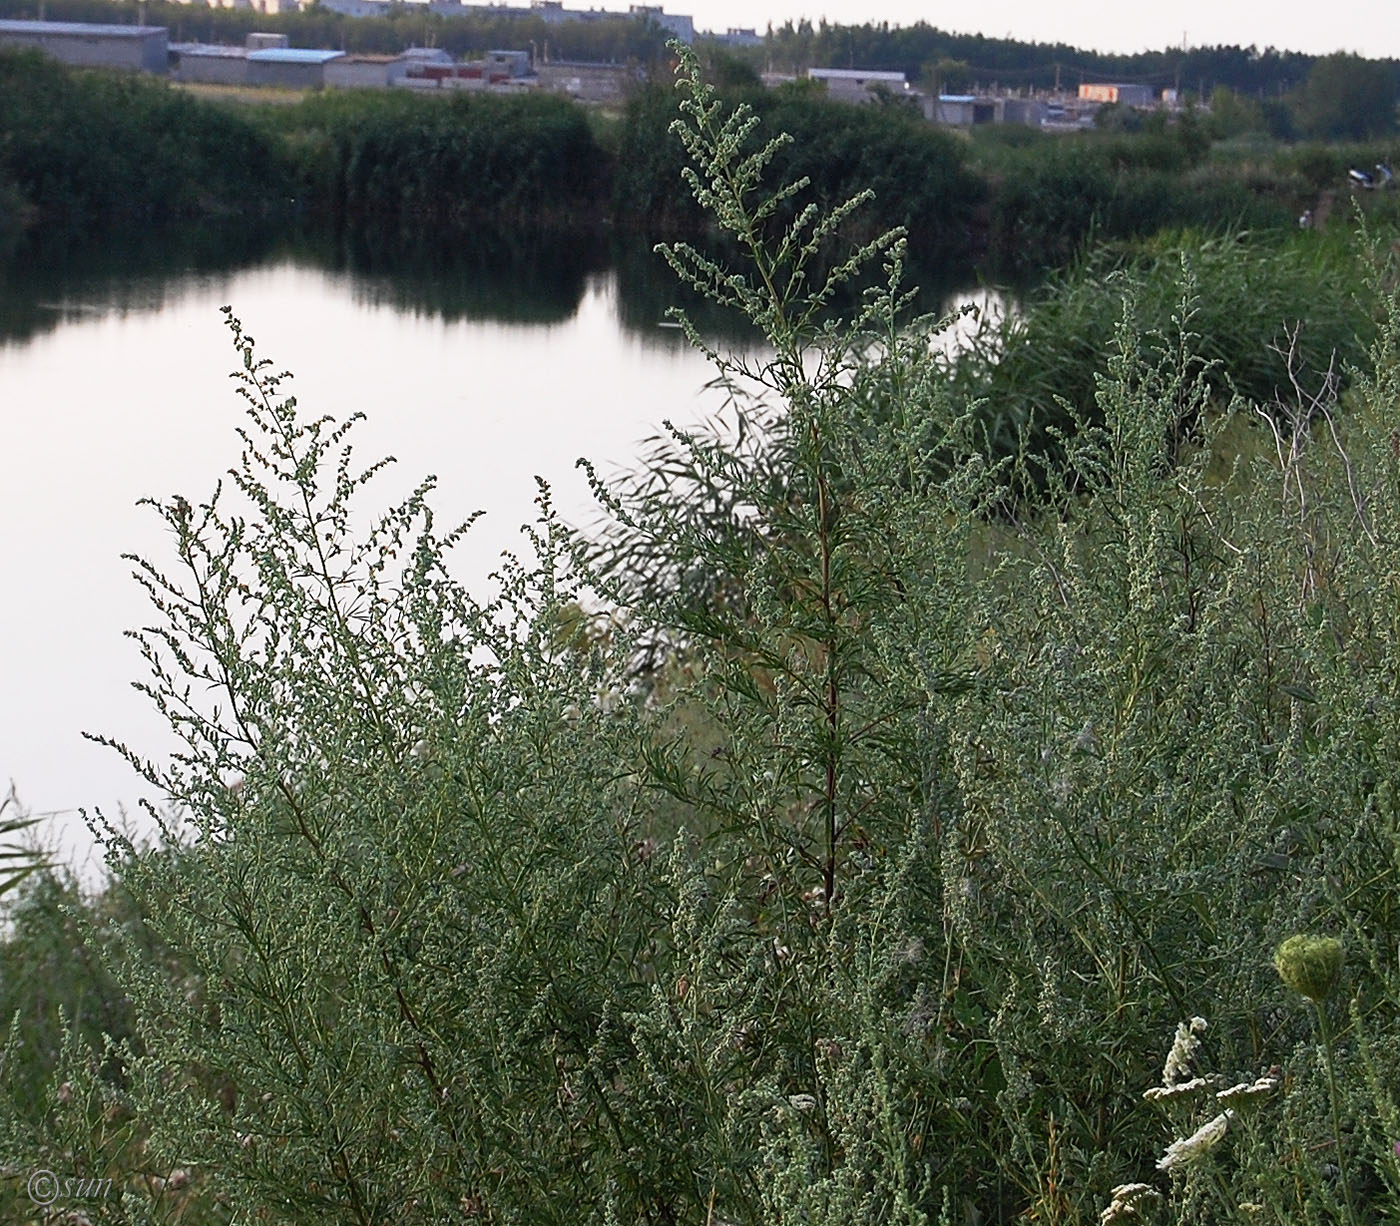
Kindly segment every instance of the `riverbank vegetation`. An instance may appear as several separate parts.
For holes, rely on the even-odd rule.
[[[43,230],[50,241],[61,235],[74,242],[114,226],[236,214],[255,216],[280,204],[279,182],[287,176],[276,147],[263,133],[234,114],[193,101],[160,82],[130,74],[73,72],[37,53],[0,50],[0,243],[17,241],[25,232]]]
[[[666,87],[644,88],[619,111],[605,116],[548,96],[424,98],[394,91],[316,95],[278,107],[248,107],[193,98],[160,82],[69,70],[27,55],[0,54],[6,137],[0,148],[0,235],[10,247],[36,237],[52,246],[56,234],[97,237],[109,226],[215,216],[274,217],[307,229],[354,228],[380,241],[408,232],[445,234],[485,225],[501,229],[693,233],[708,223],[680,185],[675,145],[665,137],[675,101]],[[959,135],[927,124],[900,106],[858,108],[833,104],[797,83],[767,91],[741,62],[717,55],[711,68],[729,107],[743,105],[795,137],[779,156],[784,174],[810,179],[817,200],[830,205],[864,184],[877,193],[870,211],[857,222],[866,237],[892,224],[908,227],[911,257],[918,266],[1029,280],[1071,261],[1097,241],[1151,237],[1162,229],[1286,231],[1305,211],[1321,226],[1335,213],[1347,224],[1347,169],[1397,161],[1400,147],[1386,137],[1359,144],[1301,145],[1274,142],[1250,126],[1248,108],[1224,98],[1218,116],[1188,111],[1175,120],[1109,112],[1101,131],[1053,137],[1006,125]],[[1396,213],[1391,193],[1374,192],[1364,201],[1373,211]]]
[[[948,363],[947,376],[961,402],[986,404],[979,420],[989,454],[1008,456],[1027,446],[1034,455],[1064,457],[1059,441],[1073,436],[1079,423],[1096,418],[1098,391],[1125,307],[1130,304],[1146,352],[1164,361],[1175,343],[1184,284],[1193,295],[1193,352],[1210,395],[1224,402],[1237,393],[1253,404],[1270,405],[1300,392],[1310,399],[1342,388],[1364,361],[1375,334],[1374,310],[1366,290],[1366,257],[1351,234],[1240,232],[1210,235],[1189,231],[1164,233],[1150,241],[1102,245],[1028,291],[1016,310],[982,318]]]
[[[802,209],[805,189],[770,177],[785,149],[718,104],[690,65],[682,130],[696,195],[740,262],[677,242],[665,254],[683,280],[763,333],[762,357],[715,359],[735,398],[714,432],[670,433],[635,480],[597,489],[613,529],[586,541],[557,521],[541,488],[539,521],[489,595],[464,591],[451,576],[452,529],[431,518],[432,483],[366,522],[376,469],[349,453],[355,423],[304,415],[237,319],[228,318],[249,419],[224,493],[155,501],[173,556],[133,562],[154,606],[142,644],[149,694],[184,748],[166,764],[111,741],[171,801],[154,848],[107,829],[111,885],[94,899],[47,875],[32,880],[0,945],[0,1001],[12,1021],[0,1079],[0,1213],[14,1222],[76,1212],[96,1226],[186,1222],[933,1223],[1382,1223],[1400,1211],[1400,1108],[1392,1075],[1400,1045],[1400,813],[1391,776],[1399,747],[1400,308],[1393,251],[1365,240],[1354,284],[1365,327],[1332,318],[1275,373],[1232,372],[1229,264],[1246,243],[1195,239],[1066,281],[1061,332],[1111,319],[1088,401],[1058,405],[1051,457],[983,446],[999,401],[950,380],[932,320],[907,318],[897,233],[823,259],[860,205]],[[1295,247],[1258,255],[1269,309],[1308,325],[1320,256]],[[1053,361],[1030,323],[999,339],[1018,370]],[[841,286],[871,264],[884,273],[843,319],[828,311]],[[1330,337],[1355,361],[1347,391],[1320,375]]]

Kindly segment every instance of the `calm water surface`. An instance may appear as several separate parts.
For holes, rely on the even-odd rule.
[[[550,263],[547,252],[512,290],[511,268],[447,267],[418,278],[333,270],[303,257],[265,256],[235,271],[164,270],[148,277],[126,271],[0,282],[0,579],[4,584],[0,669],[0,791],[8,778],[30,811],[51,815],[50,833],[79,865],[94,863],[79,808],[134,814],[146,787],[114,753],[82,738],[85,730],[115,737],[157,759],[170,747],[169,733],[130,683],[144,673],[135,645],[122,632],[149,619],[124,552],[167,563],[174,553],[154,512],[135,505],[145,496],[204,498],[237,457],[242,406],[229,376],[236,359],[219,308],[230,303],[264,356],[295,373],[290,388],[305,413],[368,416],[356,437],[361,461],[392,453],[399,463],[379,484],[373,507],[404,494],[428,472],[441,482],[434,503],[440,525],[486,511],[457,554],[458,574],[478,587],[534,514],[535,475],[550,481],[565,518],[587,524],[596,511],[575,460],[586,455],[606,470],[626,466],[664,418],[691,425],[722,407],[705,385],[713,372],[676,331],[659,326],[666,288],[620,297],[615,270],[572,253]]]
[[[689,424],[719,406],[702,393],[710,368],[669,330],[628,330],[619,325],[615,276],[588,275],[574,312],[555,323],[513,323],[416,311],[375,280],[281,261],[226,275],[192,275],[135,292],[45,303],[55,325],[22,341],[0,342],[0,574],[6,586],[0,658],[0,782],[12,778],[26,807],[60,817],[54,825],[66,846],[82,855],[87,845],[77,808],[133,809],[144,788],[115,753],[82,739],[83,729],[113,734],[149,756],[163,752],[169,736],[130,682],[143,672],[135,647],[121,632],[149,617],[121,553],[170,560],[173,550],[153,512],[135,505],[143,495],[205,497],[239,453],[234,430],[243,410],[229,378],[235,358],[218,308],[231,303],[264,355],[295,372],[291,388],[306,412],[369,415],[357,438],[362,460],[393,453],[399,462],[378,490],[379,502],[403,494],[427,472],[439,476],[439,523],[487,511],[459,552],[458,564],[469,583],[482,581],[534,512],[535,474],[550,480],[565,516],[586,522],[593,507],[575,459],[586,455],[603,465],[624,464],[663,417]]]

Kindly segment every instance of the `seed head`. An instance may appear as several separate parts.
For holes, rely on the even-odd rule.
[[[1286,985],[1319,1004],[1328,997],[1336,984],[1344,961],[1344,948],[1338,939],[1299,934],[1289,938],[1280,945],[1275,955],[1275,966],[1281,978]]]
[[[1207,1028],[1206,1019],[1193,1016],[1189,1021],[1180,1023],[1177,1028],[1172,1047],[1164,1066],[1162,1082],[1164,1087],[1171,1087],[1192,1078],[1191,1063],[1200,1045],[1199,1037]]]

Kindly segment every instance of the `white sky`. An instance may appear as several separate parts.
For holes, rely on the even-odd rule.
[[[922,21],[949,31],[1040,42],[1063,42],[1087,49],[1117,52],[1156,50],[1178,45],[1252,45],[1322,54],[1344,49],[1370,57],[1400,57],[1400,4],[1395,0],[1189,0],[1143,4],[1140,0],[982,0],[954,3],[944,0],[658,0],[668,12],[692,15],[698,29],[723,30],[729,26],[756,27],[760,35],[768,23],[806,18],[850,25],[879,20],[906,26]],[[623,8],[616,0],[566,0],[566,7]]]

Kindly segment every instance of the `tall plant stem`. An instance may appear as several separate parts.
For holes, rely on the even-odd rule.
[[[1335,1074],[1335,1067],[1332,1035],[1324,1001],[1315,1001],[1323,1047],[1328,1082],[1333,1132],[1337,1150],[1337,1165],[1347,1211],[1348,1226],[1360,1226],[1351,1195],[1340,1124],[1339,1094]]]

